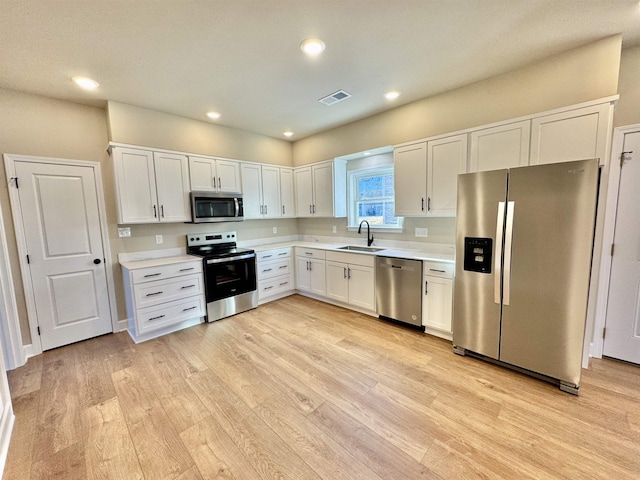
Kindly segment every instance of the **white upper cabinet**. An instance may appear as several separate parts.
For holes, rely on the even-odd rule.
[[[284,168],[280,167],[280,187],[281,209],[281,213],[282,217],[296,217],[295,204],[295,196],[293,172],[293,168]]]
[[[421,216],[426,215],[427,205],[427,142],[422,142],[411,145],[399,147],[394,150],[394,179],[395,201],[395,216]]]
[[[280,168],[250,163],[242,163],[241,168],[243,199],[244,197],[244,217],[248,219],[271,218],[281,217],[280,190]]]
[[[531,120],[526,120],[471,132],[470,165],[470,171],[475,172],[515,167],[529,165],[529,148],[531,124]]]
[[[346,162],[333,160],[294,169],[295,205],[297,217],[346,217]]]
[[[611,131],[612,105],[607,103],[565,112],[534,118],[532,122],[530,164],[537,164],[552,163],[593,158],[600,158],[600,164],[605,163],[605,157],[607,150],[608,139]]]
[[[226,192],[229,193],[241,193],[242,191],[240,176],[240,162],[231,160],[218,159],[207,157],[189,156],[189,170],[191,190],[196,191]]]
[[[120,147],[112,147],[112,154],[115,176],[118,220],[119,224],[153,223],[158,222],[190,222],[188,165],[187,156]]]
[[[457,174],[467,173],[467,133],[430,141],[427,144],[427,216],[455,216],[456,212],[457,188]]]

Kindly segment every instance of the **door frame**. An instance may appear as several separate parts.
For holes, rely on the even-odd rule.
[[[620,158],[624,145],[625,134],[640,132],[640,123],[626,126],[616,127],[614,130],[610,160],[603,237],[603,247],[600,262],[600,272],[599,276],[595,318],[591,350],[591,356],[595,358],[602,358],[604,345],[603,335],[606,321],[611,275],[612,257],[609,246],[614,243],[615,230],[621,170]]]
[[[26,304],[31,337],[31,345],[19,346],[25,350],[26,358],[43,353],[42,345],[38,331],[37,315],[33,285],[31,281],[30,270],[26,260],[27,250],[22,213],[18,192],[13,181],[16,176],[16,162],[40,163],[67,166],[78,166],[93,169],[94,178],[96,183],[96,190],[98,206],[98,211],[105,261],[108,301],[109,301],[112,332],[119,332],[119,323],[117,317],[117,310],[110,244],[109,240],[101,168],[100,162],[75,160],[14,154],[4,154],[5,165],[10,201],[19,257],[19,261]],[[16,315],[14,322],[19,330],[19,321]]]

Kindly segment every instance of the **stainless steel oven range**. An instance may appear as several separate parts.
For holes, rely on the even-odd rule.
[[[212,322],[257,307],[258,299],[256,276],[256,256],[255,251],[236,247],[236,232],[191,234],[187,235],[187,254],[203,257],[203,264],[205,291],[207,306],[207,321]]]

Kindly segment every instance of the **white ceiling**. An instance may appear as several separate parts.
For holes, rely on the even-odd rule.
[[[214,109],[224,115],[216,123],[279,138],[287,128],[296,132],[293,140],[401,105],[514,69],[549,56],[618,33],[623,33],[623,47],[640,44],[640,2],[636,0],[167,0],[0,0],[0,87],[94,105],[104,105],[107,99],[206,121],[205,112]],[[326,42],[326,51],[318,58],[307,58],[298,48],[303,39],[315,36]],[[101,84],[95,92],[82,91],[69,80],[75,75],[87,75]],[[329,107],[316,101],[341,88],[353,97]],[[395,88],[403,93],[395,102],[386,101],[381,94]]]

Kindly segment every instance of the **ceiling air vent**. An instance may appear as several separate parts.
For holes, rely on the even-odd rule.
[[[344,100],[352,96],[352,95],[348,93],[343,90],[338,91],[333,93],[329,95],[318,100],[319,102],[329,106]]]

